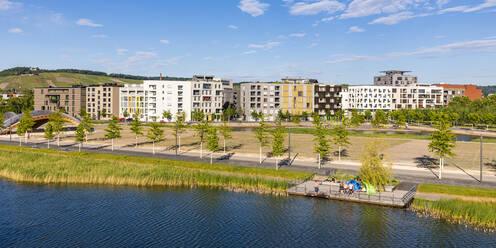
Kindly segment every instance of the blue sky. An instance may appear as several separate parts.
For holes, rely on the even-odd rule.
[[[481,85],[496,85],[496,0],[258,0],[141,0],[70,1],[64,0],[0,0],[0,69],[18,66],[34,66],[44,68],[73,68],[141,75],[164,75],[189,77],[195,74],[207,73],[222,77],[232,78],[236,81],[277,80],[285,76],[312,77],[328,83],[370,84],[379,71],[391,69],[410,70],[423,83],[475,83]]]

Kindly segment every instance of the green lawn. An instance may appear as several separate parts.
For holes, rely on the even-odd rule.
[[[456,186],[440,185],[434,184],[421,184],[418,188],[417,192],[428,193],[432,193],[445,194],[462,196],[477,197],[485,197],[496,198],[496,190],[492,189],[468,187]]]

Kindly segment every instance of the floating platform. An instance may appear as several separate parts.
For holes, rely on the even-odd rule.
[[[356,191],[352,194],[342,193],[340,192],[338,183],[323,183],[319,184],[319,190],[317,194],[314,190],[314,186],[316,181],[310,180],[289,188],[287,192],[290,195],[298,195],[303,196],[325,198],[329,199],[347,201],[371,204],[402,208],[407,206],[414,198],[416,191],[416,187],[413,187],[409,190],[394,190],[390,192],[379,192],[372,194],[367,194],[366,192]]]

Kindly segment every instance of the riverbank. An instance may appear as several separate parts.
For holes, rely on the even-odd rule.
[[[246,191],[285,195],[289,182],[295,180],[303,180],[312,176],[312,173],[292,171],[245,167],[197,162],[177,161],[153,158],[148,158],[84,152],[63,152],[47,149],[35,149],[5,145],[0,145],[0,176],[16,182],[59,184],[88,184],[134,186],[142,187],[151,186],[171,186],[194,187],[203,186],[238,191]]]
[[[488,189],[430,184],[421,184],[418,188],[416,197],[411,205],[412,209],[422,216],[428,216],[436,218],[440,218],[452,223],[464,224],[469,225],[481,230],[494,232],[496,229],[496,190]]]

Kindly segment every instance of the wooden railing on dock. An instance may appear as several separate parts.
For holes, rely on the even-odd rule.
[[[315,181],[307,181],[288,188],[288,194],[293,195],[300,195],[324,198],[357,202],[361,202],[380,205],[399,207],[403,207],[409,204],[415,195],[417,189],[414,187],[407,191],[403,190],[397,190],[390,192],[378,192],[374,194],[368,194],[362,191],[355,191],[352,193],[341,192],[338,184],[320,184],[317,194],[314,187]]]

